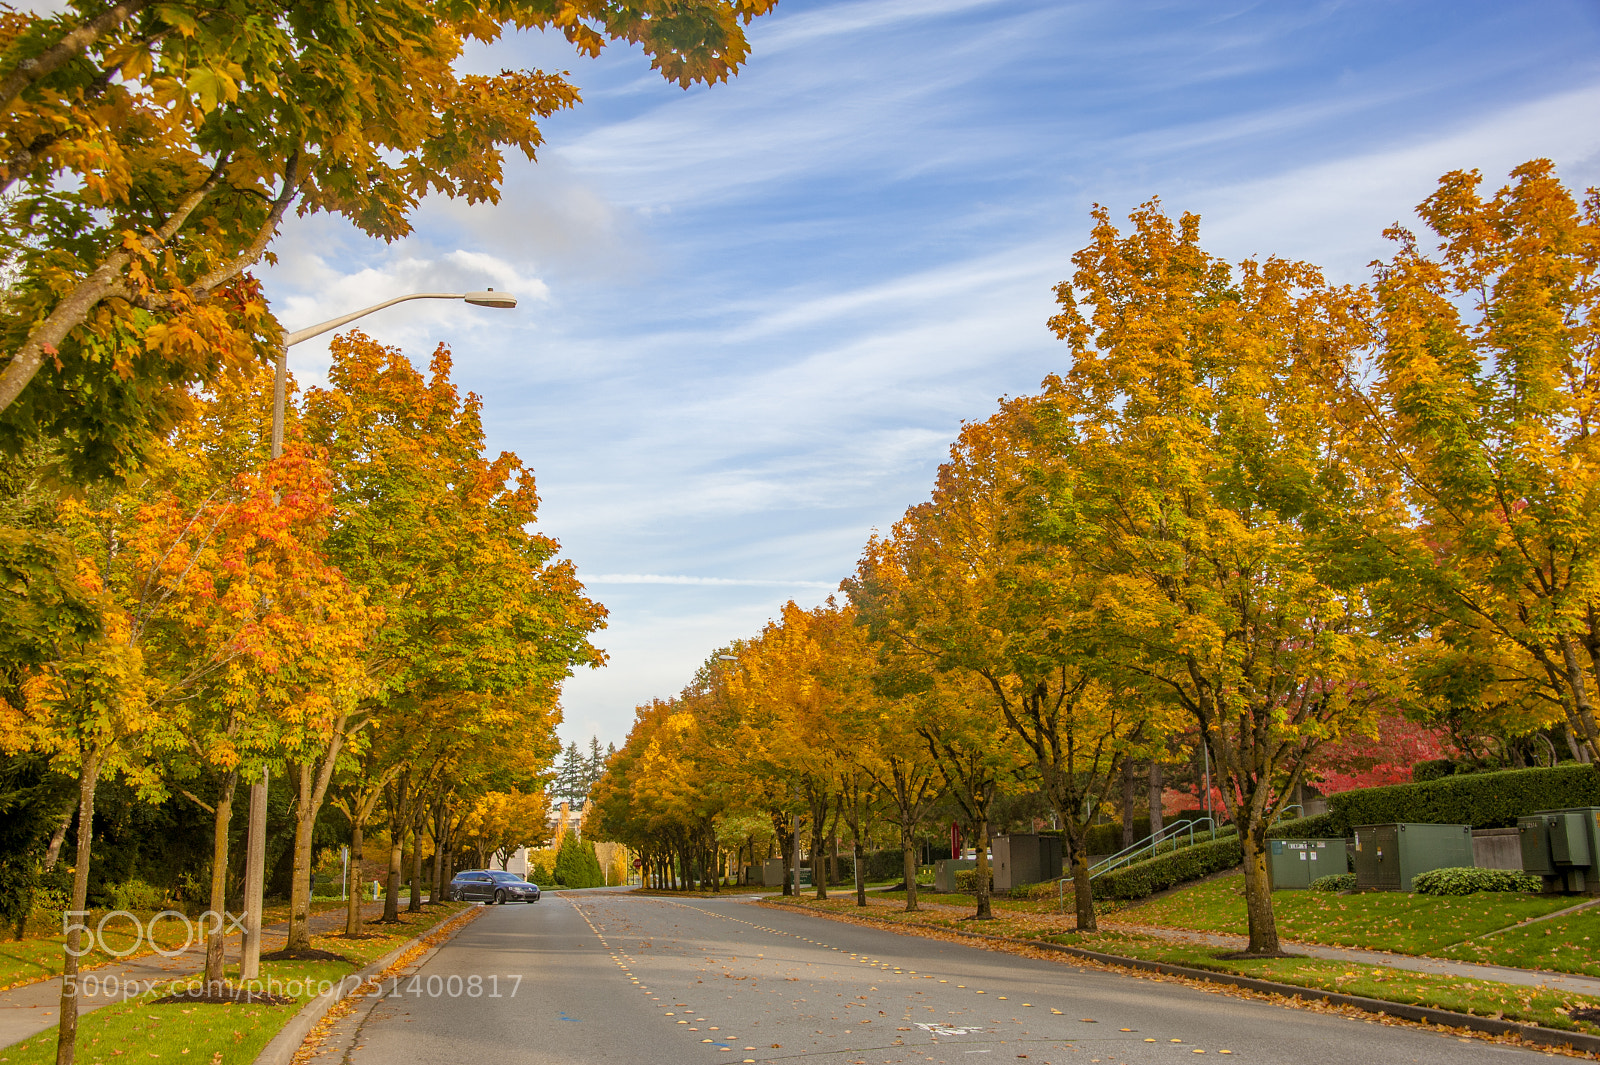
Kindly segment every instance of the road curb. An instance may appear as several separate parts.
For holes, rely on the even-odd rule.
[[[1600,1036],[1561,1031],[1540,1026],[1351,995],[1225,973],[1103,953],[1060,944],[934,926],[912,925],[863,914],[836,914],[785,902],[763,900],[761,904],[779,906],[799,913],[864,921],[892,929],[920,928],[961,937],[1048,950],[1111,966],[1182,977],[1288,997],[1354,1007],[1362,1011],[1425,1024],[1436,1024],[1494,1035],[1514,1035],[1527,1043],[1600,1055]]]
[[[339,994],[320,995],[308,1003],[277,1032],[256,1058],[253,1065],[288,1065],[314,1027],[334,1006],[365,986],[368,979],[382,973],[406,952],[413,949],[425,939],[442,931],[455,932],[460,929],[448,927],[454,922],[463,925],[479,911],[479,907],[469,907],[442,920],[341,981]],[[429,954],[443,944],[436,944]],[[350,991],[342,990],[348,983]]]

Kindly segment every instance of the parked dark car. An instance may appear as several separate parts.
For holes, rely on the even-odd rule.
[[[449,886],[449,898],[456,901],[479,901],[490,904],[518,901],[532,903],[539,901],[542,892],[538,886],[525,880],[520,876],[509,872],[486,870],[468,870],[456,874]]]

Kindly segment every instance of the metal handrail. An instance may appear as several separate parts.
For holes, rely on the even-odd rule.
[[[1188,835],[1188,845],[1193,846],[1196,828],[1209,825],[1209,837],[1215,839],[1217,826],[1211,817],[1182,820],[1147,837],[1143,840],[1103,859],[1091,868],[1091,879],[1129,863],[1148,849],[1150,857],[1156,856],[1162,844],[1175,839],[1186,831]]]
[[[1194,846],[1196,830],[1204,827],[1210,839],[1216,840],[1218,827],[1214,819],[1208,816],[1178,822],[1100,861],[1090,868],[1090,881],[1136,860],[1142,860],[1145,852],[1153,859],[1160,851],[1164,843],[1173,843],[1171,850],[1176,851],[1181,846]],[[1065,887],[1073,878],[1068,876],[1058,879],[1058,912],[1065,912]],[[1185,831],[1188,837],[1187,842],[1181,844],[1176,841]]]

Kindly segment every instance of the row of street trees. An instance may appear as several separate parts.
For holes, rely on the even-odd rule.
[[[86,908],[96,786],[110,772],[127,776],[152,800],[179,789],[214,813],[209,908],[227,910],[230,828],[238,783],[286,774],[292,786],[294,842],[289,950],[307,949],[314,828],[329,798],[349,823],[353,862],[360,868],[366,826],[382,817],[390,844],[386,920],[397,919],[402,851],[411,838],[413,887],[420,887],[423,840],[432,839],[436,899],[458,837],[487,833],[500,807],[535,811],[516,824],[533,844],[543,832],[542,791],[557,752],[558,686],[574,667],[603,660],[587,639],[604,619],[550,539],[533,531],[537,504],[532,475],[513,454],[485,455],[477,399],[457,393],[443,347],[424,376],[401,354],[356,334],[336,339],[329,388],[309,390],[291,421],[283,458],[268,458],[271,373],[264,369],[198,400],[194,417],[174,431],[136,478],[77,492],[60,483],[50,455],[40,453],[23,488],[32,524],[9,528],[13,540],[53,544],[69,568],[32,574],[69,592],[32,635],[45,634],[0,710],[0,741],[12,755],[39,754],[78,790],[72,909]],[[221,939],[211,939],[207,977],[222,980]],[[357,892],[352,892],[345,934],[361,932]],[[43,614],[51,605],[30,586],[28,597]]]
[[[797,813],[810,823],[815,854],[832,816],[855,832],[867,808],[901,827],[909,908],[916,908],[912,836],[941,792],[958,801],[983,856],[991,807],[1008,788],[1039,790],[1065,836],[1080,928],[1095,927],[1085,839],[1092,813],[1128,785],[1130,764],[1181,757],[1176,738],[1204,746],[1242,843],[1252,954],[1279,950],[1265,862],[1265,832],[1332,744],[1354,750],[1402,713],[1427,726],[1513,737],[1550,729],[1583,762],[1600,750],[1591,693],[1600,677],[1600,458],[1593,433],[1600,386],[1600,193],[1578,204],[1545,161],[1530,162],[1487,199],[1476,173],[1449,173],[1419,210],[1438,246],[1395,227],[1396,252],[1367,287],[1331,285],[1313,265],[1276,259],[1228,264],[1202,249],[1195,215],[1172,219],[1153,201],[1133,212],[1123,233],[1102,208],[1049,324],[1071,349],[1071,368],[961,432],[928,500],[867,544],[842,606],[795,608],[709,667],[683,698],[646,707],[598,789],[606,829],[645,853],[715,841],[719,819],[766,814],[778,832]],[[978,916],[988,916],[987,876],[979,872]]]
[[[313,827],[329,798],[348,821],[357,857],[369,822],[388,824],[392,913],[405,839],[429,835],[445,852],[465,832],[479,848],[501,849],[528,832],[485,796],[537,795],[554,755],[555,688],[572,667],[600,661],[586,639],[602,620],[550,540],[530,530],[537,503],[531,474],[514,455],[485,456],[476,398],[457,395],[442,348],[424,376],[396,353],[357,337],[337,341],[330,387],[306,394],[278,460],[265,447],[271,402],[263,376],[284,337],[252,275],[288,214],[334,213],[372,237],[401,238],[425,195],[497,202],[507,150],[534,159],[542,120],[580,100],[567,72],[463,73],[465,49],[520,30],[558,33],[586,57],[614,42],[639,47],[662,77],[683,87],[727,81],[749,55],[743,27],[774,0],[495,0],[467,5],[398,0],[284,6],[252,0],[75,0],[0,17],[0,484],[0,776],[7,819],[32,811],[0,865],[8,917],[26,914],[31,880],[54,861],[70,826],[35,827],[62,779],[77,792],[73,908],[85,906],[98,782],[121,775],[152,801],[177,789],[215,814],[210,903],[223,910],[229,825],[237,785],[286,772],[294,790],[295,862],[290,949],[305,946]],[[58,1062],[73,1060],[77,931],[68,937]],[[220,978],[221,953],[213,949],[207,975]]]

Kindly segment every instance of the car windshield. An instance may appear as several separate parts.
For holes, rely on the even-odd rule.
[[[513,883],[518,883],[522,882],[522,878],[518,875],[507,872],[496,872],[490,874],[492,878],[498,882]]]

